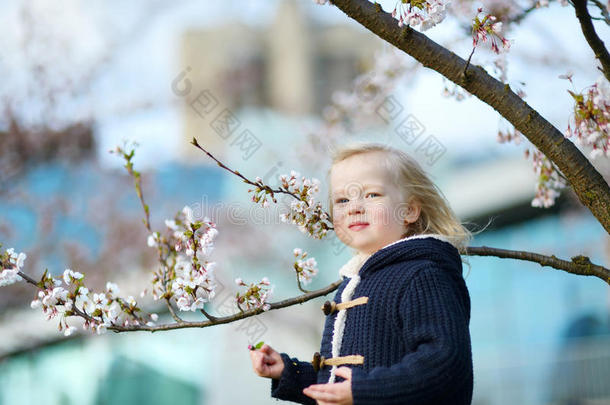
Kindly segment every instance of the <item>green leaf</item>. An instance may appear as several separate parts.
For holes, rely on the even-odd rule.
[[[48,272],[48,268],[47,270],[46,268],[42,276],[40,281],[37,284],[38,287],[42,289],[43,288],[45,287],[45,280],[47,276]]]
[[[576,102],[582,102],[583,100],[583,95],[581,94],[575,93],[569,90],[567,90],[570,95],[574,98]]]
[[[262,341],[258,342],[255,346],[256,349],[260,349],[263,346],[264,342],[265,341]]]

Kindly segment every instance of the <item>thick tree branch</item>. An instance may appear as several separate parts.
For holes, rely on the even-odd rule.
[[[483,246],[479,247],[467,247],[465,254],[473,256],[490,256],[528,261],[537,263],[542,266],[546,266],[565,271],[572,274],[598,277],[606,283],[610,284],[610,269],[591,263],[589,258],[581,255],[572,257],[570,261],[559,259],[554,255],[548,256],[536,253],[523,251],[516,251]]]
[[[609,82],[610,80],[610,55],[603,42],[597,34],[593,25],[592,20],[587,8],[587,0],[573,0],[572,2],[584,36],[595,55],[595,56],[600,62],[602,66],[602,71]]]
[[[490,75],[482,67],[471,64],[464,75],[466,61],[457,55],[420,33],[408,27],[398,27],[397,22],[390,14],[377,9],[374,4],[366,0],[333,0],[333,3],[347,15],[358,22],[378,36],[413,57],[425,66],[436,71],[495,109],[534,144],[538,149],[554,162],[568,179],[581,202],[588,207],[604,228],[610,235],[610,187],[593,166],[574,144],[566,139],[563,134],[512,91],[507,84],[502,83]]]

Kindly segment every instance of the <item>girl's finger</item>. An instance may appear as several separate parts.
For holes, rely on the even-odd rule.
[[[255,362],[257,371],[259,372],[263,372],[264,370],[265,362],[264,364],[263,356],[259,354],[256,359]]]
[[[336,398],[334,394],[327,392],[316,391],[310,390],[306,387],[303,391],[303,395],[304,394],[311,398],[315,399],[316,401],[335,402]]]
[[[350,380],[352,375],[352,371],[350,368],[346,367],[340,367],[336,369],[335,375],[338,376],[339,376],[347,380]]]
[[[336,401],[337,397],[335,393],[329,391],[325,388],[311,388],[316,386],[310,386],[303,390],[304,394],[314,399],[322,401],[326,401],[331,402]]]

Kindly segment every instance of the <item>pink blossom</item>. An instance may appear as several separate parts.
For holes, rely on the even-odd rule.
[[[398,0],[391,16],[398,20],[398,26],[401,27],[407,22],[411,28],[418,28],[424,31],[442,22],[446,16],[446,8],[449,1],[439,0],[427,0],[408,2],[409,3]]]
[[[302,252],[301,249],[296,249],[295,248],[295,253],[298,250],[299,254],[294,253],[297,258],[294,264],[294,267],[297,273],[298,278],[299,282],[307,285],[318,272],[316,259],[312,257],[305,259],[307,252]]]
[[[473,47],[477,47],[479,42],[486,42],[489,34],[492,52],[499,53],[502,51],[507,51],[510,47],[510,41],[505,38],[501,35],[502,29],[502,23],[494,15],[486,14],[481,18],[478,17],[482,12],[482,8],[478,8],[477,14],[472,22],[472,27]],[[498,45],[498,40],[502,43],[502,49]]]
[[[566,133],[567,137],[576,136],[576,142],[581,146],[591,148],[589,155],[592,160],[600,156],[610,156],[610,85],[604,76],[600,76],[594,84],[581,93],[569,91],[575,102],[573,110],[574,114],[571,120],[574,124],[574,127],[569,124]]]

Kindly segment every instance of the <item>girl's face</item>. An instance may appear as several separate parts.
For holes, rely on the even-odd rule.
[[[379,161],[384,158],[382,152],[368,152],[355,155],[337,163],[332,167],[330,176],[331,186],[331,196],[333,203],[333,226],[336,234],[342,242],[362,253],[371,254],[383,247],[402,238],[407,229],[406,221],[410,223],[416,221],[419,216],[420,210],[416,204],[409,205],[402,201],[401,192],[392,184],[392,180]]]

